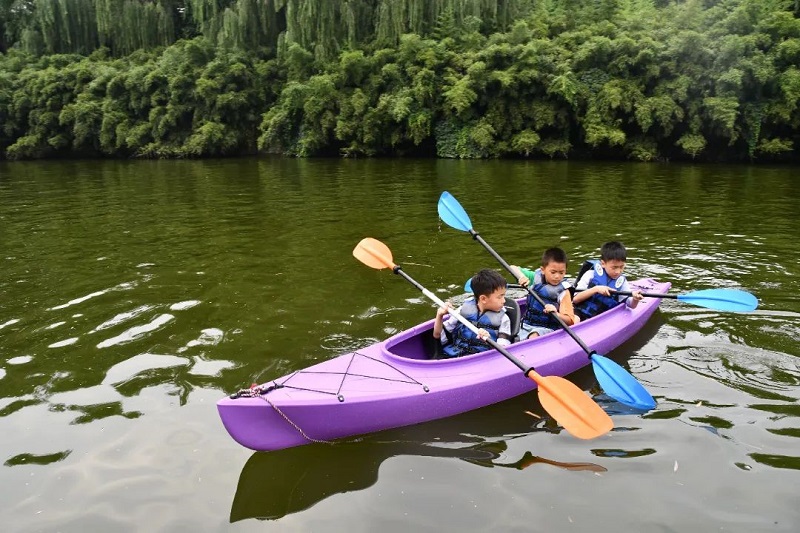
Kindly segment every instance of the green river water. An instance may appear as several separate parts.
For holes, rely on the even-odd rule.
[[[235,159],[203,161],[89,161],[0,163],[0,515],[3,531],[487,531],[797,531],[800,527],[800,480],[800,182],[797,168],[504,161]],[[234,443],[219,422],[214,402],[229,393],[384,338],[434,316],[434,307],[399,277],[362,266],[350,253],[359,240],[370,235],[386,243],[407,272],[442,297],[454,297],[476,269],[498,266],[476,242],[438,221],[435,203],[444,189],[456,195],[482,236],[511,263],[535,267],[543,249],[557,244],[569,253],[571,274],[607,240],[620,239],[628,246],[628,278],[651,277],[672,281],[675,293],[712,288],[743,288],[760,298],[757,312],[722,313],[667,299],[643,330],[611,355],[643,383],[659,403],[646,415],[610,408],[616,430],[592,442],[575,439],[549,421],[533,393],[456,417],[346,440],[257,454]],[[569,378],[590,393],[599,393],[589,368]]]

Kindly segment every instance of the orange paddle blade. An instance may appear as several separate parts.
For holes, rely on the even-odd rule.
[[[573,436],[583,439],[591,439],[602,435],[613,429],[613,421],[603,409],[574,384],[563,378],[556,376],[542,376],[532,370],[528,376],[538,384],[540,402],[546,411]]]
[[[371,268],[380,269],[389,268],[393,270],[395,266],[391,251],[384,243],[373,238],[368,237],[361,240],[353,250],[353,256],[357,259]]]

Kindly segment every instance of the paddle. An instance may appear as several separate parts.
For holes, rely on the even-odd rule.
[[[586,353],[590,358],[595,375],[601,387],[607,395],[624,404],[638,409],[647,410],[653,409],[656,405],[655,401],[642,385],[628,372],[615,362],[589,349],[587,345],[566,325],[556,312],[550,312],[560,326]],[[467,232],[476,240],[512,275],[517,276],[517,272],[474,231],[470,220],[466,212],[458,202],[449,192],[445,191],[440,197],[438,204],[438,212],[441,219],[450,226],[456,229]],[[525,290],[544,307],[545,303],[528,285]]]
[[[694,305],[721,311],[749,312],[755,310],[758,304],[757,298],[749,292],[735,289],[707,289],[703,290],[680,294],[641,293],[644,297],[667,298],[676,299]],[[612,293],[627,296],[633,295],[631,292],[623,291],[612,291]]]
[[[473,278],[469,278],[466,282],[464,286],[464,291],[468,293],[472,293],[471,280]],[[509,283],[505,286],[508,288],[519,289],[523,289],[522,285],[511,283]]]
[[[681,294],[651,293],[643,292],[642,297],[665,298],[676,299],[694,305],[720,311],[749,312],[757,309],[758,301],[756,297],[748,292],[736,289],[707,289]],[[631,296],[633,292],[611,290],[611,293],[626,296]],[[464,292],[471,292],[471,278],[465,283]],[[520,284],[509,283],[507,288],[523,288]]]
[[[545,410],[572,435],[582,439],[591,439],[604,434],[613,428],[613,422],[603,409],[571,382],[558,376],[543,376],[523,363],[494,341],[488,338],[487,343],[522,370],[525,376],[537,383],[540,401]],[[354,257],[371,268],[380,269],[388,268],[405,279],[419,290],[428,298],[441,307],[445,306],[444,302],[413,279],[394,263],[391,251],[384,243],[372,238],[364,238],[353,250]],[[458,313],[453,315],[465,326],[477,334],[478,328]]]

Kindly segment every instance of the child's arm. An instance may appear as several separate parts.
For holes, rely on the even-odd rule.
[[[593,271],[587,271],[581,278],[576,286],[576,291],[572,303],[577,304],[589,299],[594,295],[599,293],[607,296],[610,295],[610,288],[602,285],[597,285],[589,289],[588,286],[593,276]]]
[[[524,287],[528,286],[529,284],[533,283],[535,272],[520,267],[515,265],[510,265],[512,270],[517,277],[518,283]]]
[[[584,301],[588,299],[592,296],[596,294],[601,294],[605,296],[609,296],[612,295],[612,291],[615,290],[607,286],[601,285],[596,285],[590,289],[581,290],[577,288],[573,302],[576,304]]]
[[[452,305],[450,302],[446,302],[444,307],[439,307],[436,313],[433,331],[433,337],[436,339],[441,339],[441,335],[443,330],[443,316],[448,313],[450,313],[452,309]]]
[[[630,286],[626,279],[620,289],[621,292],[632,292],[632,296],[626,297],[625,302],[626,306],[632,309],[636,308],[639,302],[643,297],[642,292],[637,290],[632,291]]]
[[[501,320],[500,327],[498,331],[498,337],[497,344],[503,347],[509,346],[511,343],[511,323],[510,319],[507,314],[504,314]]]
[[[574,313],[572,298],[569,291],[565,290],[561,295],[559,303],[559,309],[558,314],[568,326],[574,325],[576,323]]]

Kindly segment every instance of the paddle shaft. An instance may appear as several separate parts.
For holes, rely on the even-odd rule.
[[[527,366],[492,339],[488,337],[485,341],[494,349],[500,353],[522,370],[527,378],[531,374],[538,375],[532,367]],[[434,294],[420,284],[409,275],[403,271],[401,267],[395,265],[393,272],[401,276],[423,293],[428,298],[441,307],[445,307],[446,304]],[[455,311],[452,314],[465,326],[477,335],[479,331],[477,327],[464,317]]]
[[[477,241],[513,276],[519,275],[478,233],[470,227],[469,232],[476,241]],[[570,329],[557,312],[553,311],[548,313],[554,317],[564,331],[583,349],[586,354],[590,357],[596,353],[592,350]],[[543,307],[546,305],[542,298],[528,286],[524,287],[530,295]]]
[[[670,298],[677,299],[682,295],[676,294],[647,293],[642,292],[642,297],[666,298]],[[618,291],[613,289],[610,291],[614,294],[626,296],[631,296],[634,294],[629,291]]]

